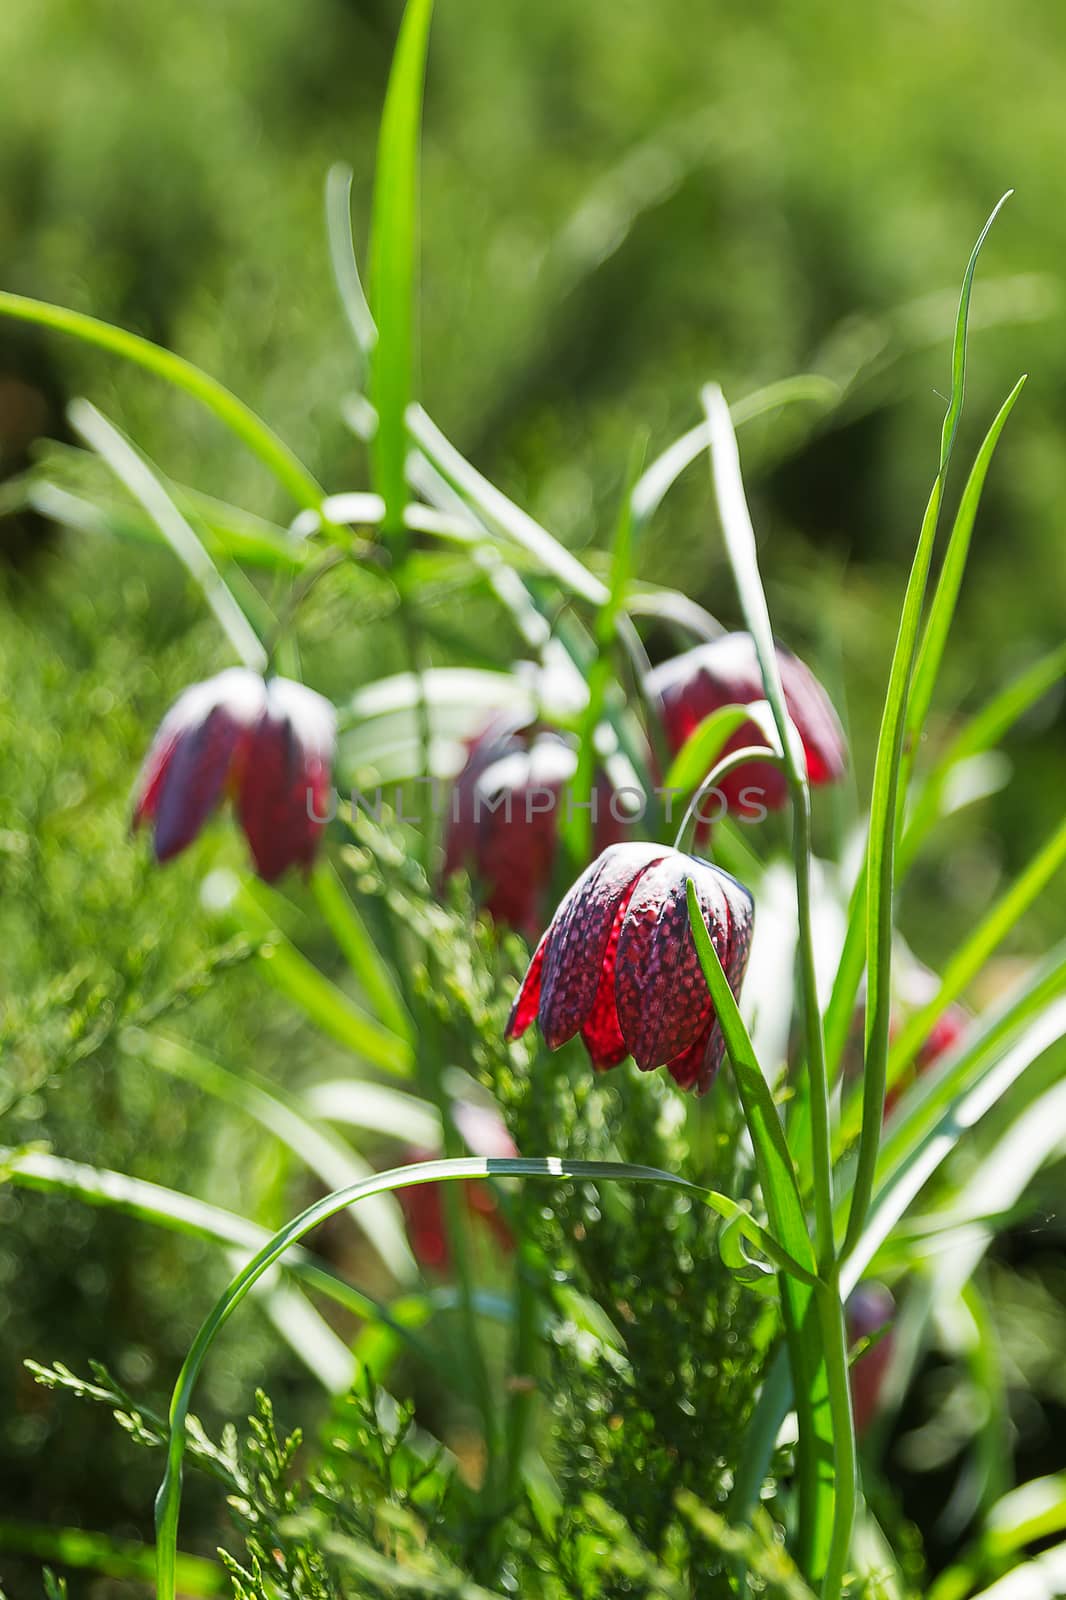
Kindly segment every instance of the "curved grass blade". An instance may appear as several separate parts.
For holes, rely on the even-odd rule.
[[[633,488],[631,502],[634,521],[639,526],[648,520],[660,506],[667,493],[684,471],[706,451],[710,443],[709,427],[705,418],[668,446],[643,473]],[[730,406],[733,425],[737,427],[787,405],[804,402],[828,409],[841,397],[840,387],[832,380],[816,374],[803,374],[763,387]]]
[[[908,703],[904,739],[905,771],[909,771],[917,752],[939,672],[965,569],[974,525],[986,477],[1000,436],[1026,380],[1024,374],[1018,381],[999,410],[979,450],[962,495],[949,540],[914,668]]]
[[[871,1206],[867,1224],[846,1264],[845,1283],[849,1292],[904,1213],[969,1128],[975,1125],[1002,1097],[1032,1063],[1066,1034],[1066,998],[1060,998],[1040,1014],[1003,1055],[997,1049],[966,1089],[952,1103],[910,1153],[887,1169]]]
[[[332,864],[324,860],[313,871],[311,884],[316,903],[351,969],[384,1025],[400,1037],[411,1041],[414,1027],[390,968],[378,949]]]
[[[543,570],[552,574],[569,591],[599,607],[608,602],[609,590],[569,550],[479,473],[446,438],[421,407],[413,406],[408,409],[407,425],[412,438],[446,482],[471,504],[489,528],[499,536],[519,546],[533,556]]]
[[[845,1256],[861,1236],[872,1193],[883,1114],[891,1016],[891,974],[894,910],[896,838],[899,818],[904,739],[922,613],[947,469],[963,403],[965,381],[967,320],[978,254],[997,213],[1005,202],[1006,194],[994,209],[976,243],[964,275],[953,344],[951,396],[942,431],[939,466],[926,509],[906,589],[889,678],[876,755],[868,837],[866,880],[866,956],[867,988],[862,1132],[843,1252]]]
[[[414,1063],[411,1042],[376,1021],[320,971],[279,930],[257,885],[243,882],[232,897],[226,909],[241,926],[261,940],[258,958],[264,973],[273,986],[295,1003],[310,1021],[335,1040],[371,1064],[396,1075],[408,1076]]]
[[[658,1169],[616,1162],[565,1161],[557,1157],[540,1158],[463,1158],[430,1162],[391,1170],[320,1199],[279,1231],[235,1277],[200,1328],[175,1384],[169,1415],[170,1427],[166,1470],[156,1504],[157,1550],[157,1600],[175,1600],[175,1560],[188,1410],[197,1377],[215,1336],[259,1279],[313,1228],[359,1200],[404,1187],[443,1180],[515,1176],[666,1183],[696,1194],[720,1214],[732,1218],[742,1211],[733,1201]],[[754,1243],[777,1260],[787,1259],[785,1251],[749,1218],[745,1228]],[[800,1262],[790,1262],[789,1271],[805,1272]]]
[[[378,414],[378,425],[370,446],[377,487],[385,502],[384,532],[396,538],[404,535],[404,509],[407,500],[405,462],[407,447],[405,415],[411,398],[414,360],[414,309],[418,221],[418,164],[424,77],[433,0],[408,0],[399,32],[381,120],[372,216],[369,276],[372,312],[378,335],[372,362],[370,398]]]
[[[282,1142],[330,1190],[368,1179],[373,1170],[334,1129],[316,1125],[293,1097],[281,1088],[247,1069],[238,1074],[174,1038],[130,1028],[121,1035],[120,1044],[124,1052],[154,1068],[193,1083],[208,1094],[239,1109]],[[418,1268],[411,1253],[401,1215],[388,1197],[377,1197],[366,1206],[357,1222],[388,1271],[403,1283],[418,1277]]]
[[[940,816],[943,793],[951,775],[959,764],[994,747],[1026,712],[1063,678],[1066,668],[1066,644],[1044,656],[1005,687],[967,723],[925,779],[904,829],[897,856],[897,869],[900,874],[910,866]],[[826,1042],[832,1082],[836,1077],[852,1025],[865,959],[865,873],[858,874],[849,906],[847,930],[826,1015]]]
[[[66,333],[128,360],[158,376],[202,402],[266,465],[299,505],[319,510],[324,496],[322,488],[280,437],[231,391],[189,361],[136,334],[78,312],[0,290],[0,314]]]
[[[325,188],[325,209],[330,260],[340,300],[362,362],[360,378],[365,378],[377,339],[377,329],[361,282],[352,233],[351,200],[353,177],[352,168],[342,163],[336,163],[328,170]]]
[[[108,419],[86,400],[74,400],[67,410],[71,426],[102,458],[157,525],[167,543],[201,591],[242,664],[253,671],[262,673],[268,664],[266,651],[200,540],[146,460]]]

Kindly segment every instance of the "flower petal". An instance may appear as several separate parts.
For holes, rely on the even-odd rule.
[[[267,707],[252,733],[244,756],[239,779],[238,813],[260,875],[269,883],[296,862],[309,868],[315,854],[327,811],[335,730],[334,712],[329,702],[303,686],[277,678],[267,685]]]
[[[592,1007],[581,1029],[581,1037],[596,1070],[606,1070],[619,1064],[629,1053],[618,1018],[615,1000],[615,981],[618,945],[624,916],[637,881],[635,880],[619,901],[601,964],[599,981]]]
[[[711,1015],[711,1003],[688,925],[685,881],[690,859],[674,851],[643,874],[630,901],[620,934],[615,989],[617,1011],[622,1033],[638,1066],[645,1071],[666,1063],[685,1052],[704,1029]],[[721,898],[716,893],[708,906],[706,890],[699,884],[712,935],[724,950]]]
[[[550,927],[538,944],[512,1007],[505,1031],[505,1038],[510,1039],[519,1038],[524,1034],[536,1016],[541,994],[541,981],[544,958],[552,931]]]
[[[709,1056],[700,1069],[700,1077],[708,1083],[721,1059],[720,1033],[716,1040],[713,1009],[689,926],[685,882],[691,876],[712,937],[732,987],[738,988],[746,962],[753,906],[745,890],[728,875],[700,859],[674,852],[643,876],[631,901],[622,926],[617,962],[616,1005],[622,1032],[638,1065],[646,1071],[688,1054],[711,1024],[707,1045]]]
[[[620,899],[644,870],[669,853],[667,847],[644,842],[611,846],[578,878],[562,902],[549,930],[551,937],[544,969],[539,1018],[543,1036],[553,1050],[576,1033],[591,1011],[597,995],[602,965]]]

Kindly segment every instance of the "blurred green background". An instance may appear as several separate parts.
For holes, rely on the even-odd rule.
[[[1032,374],[992,467],[937,707],[933,736],[1063,636],[1066,389],[1061,154],[1066,133],[1066,12],[1037,0],[848,6],[832,3],[694,6],[679,0],[549,0],[524,8],[438,0],[426,106],[420,389],[432,413],[479,466],[576,548],[604,543],[636,438],[656,450],[697,418],[699,385],[716,377],[731,397],[798,371],[823,371],[844,385],[843,403],[824,419],[795,413],[752,428],[742,441],[772,611],[781,637],[817,663],[850,721],[861,797],[909,554],[936,462],[956,286],[981,223],[1004,188],[1017,188],[979,266],[963,454],[970,454],[1020,371]],[[230,0],[225,6],[127,0],[9,0],[0,10],[0,284],[136,328],[220,376],[286,436],[331,490],[365,485],[363,453],[336,404],[356,376],[330,274],[321,215],[324,173],[337,158],[353,165],[357,242],[364,245],[378,116],[400,9],[392,0]],[[206,864],[238,857],[220,832],[164,875],[126,838],[127,794],[152,726],[183,683],[225,663],[223,647],[182,577],[162,554],[70,533],[17,510],[0,522],[0,1073],[5,1145],[47,1136],[61,1152],[193,1189],[206,1162],[221,1180],[211,1198],[237,1205],[250,1184],[284,1211],[280,1177],[255,1141],[194,1116],[195,1094],[122,1066],[109,1034],[131,996],[177,996],[187,1033],[284,1077],[306,1047],[237,960],[204,998],[195,993],[218,938],[188,913]],[[25,1354],[83,1364],[105,1350],[125,1381],[158,1389],[178,1361],[201,1309],[199,1253],[116,1220],[0,1189],[0,1499],[10,1513],[145,1534],[143,1466],[123,1451],[106,1416],[73,1415],[18,1374]],[[0,322],[0,469],[20,473],[47,437],[63,439],[65,401],[87,393],[172,476],[285,522],[294,509],[209,416],[148,377],[75,344]],[[1066,778],[1063,707],[1052,699],[1011,736],[1012,785],[950,826],[907,890],[903,927],[920,956],[935,965],[1059,817]],[[642,556],[645,575],[685,589],[729,622],[737,615],[712,524],[705,473],[693,470],[667,505]],[[307,615],[321,685],[338,694],[396,666],[373,623],[320,599]],[[1061,923],[1052,891],[1016,937],[1031,952]],[[246,1371],[268,1371],[274,1342],[252,1324],[240,1356]],[[223,1370],[212,1401],[227,1406]]]

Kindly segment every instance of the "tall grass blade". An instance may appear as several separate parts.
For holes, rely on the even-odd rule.
[[[268,467],[277,480],[299,505],[319,510],[323,499],[323,489],[279,436],[230,390],[189,361],[136,334],[78,312],[0,290],[0,314],[66,333],[128,360],[158,376],[203,403]]]
[[[154,521],[167,543],[199,588],[243,665],[260,673],[267,667],[267,653],[198,536],[144,458],[108,419],[86,400],[74,400],[67,411],[72,427],[102,458]]]
[[[891,1010],[891,972],[894,912],[895,858],[907,713],[925,595],[947,470],[963,403],[965,382],[967,325],[973,278],[981,246],[1005,199],[1004,195],[988,219],[973,250],[964,275],[953,341],[951,394],[942,432],[939,466],[926,509],[906,589],[889,678],[876,755],[868,837],[866,881],[866,954],[867,988],[862,1132],[843,1253],[852,1250],[862,1232],[872,1193],[884,1104]]]
[[[378,426],[370,445],[377,486],[385,501],[384,533],[396,537],[404,534],[404,508],[407,500],[405,462],[407,447],[405,416],[412,394],[414,355],[414,305],[418,242],[419,149],[424,77],[433,0],[408,0],[396,45],[380,127],[371,230],[370,285],[372,312],[378,335],[372,361],[371,398],[378,415]]]
[[[904,744],[907,771],[913,764],[924,728],[961,587],[975,521],[986,477],[1000,436],[1026,380],[1025,376],[1019,379],[998,412],[979,450],[962,495],[935,590],[914,669],[907,710]]]
[[[325,188],[325,209],[330,260],[339,297],[360,357],[360,381],[366,378],[377,337],[377,330],[360,277],[352,233],[351,200],[353,177],[351,168],[342,163],[336,163],[328,170]]]

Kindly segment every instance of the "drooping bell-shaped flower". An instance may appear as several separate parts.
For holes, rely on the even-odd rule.
[[[318,694],[293,681],[277,677],[266,681],[248,668],[230,668],[186,690],[162,720],[135,787],[133,827],[152,823],[156,858],[163,863],[180,853],[197,837],[207,819],[225,797],[232,797],[260,876],[271,882],[292,864],[311,866],[327,813],[335,742],[335,715],[332,705]]]
[[[686,880],[692,878],[712,938],[733,992],[738,995],[747,963],[753,924],[753,905],[749,893],[729,875],[700,859],[662,845],[629,842],[607,848],[580,877],[563,900],[536,950],[507,1024],[507,1037],[520,1037],[536,1017],[548,1046],[554,1050],[579,1031],[594,1067],[606,1071],[630,1055],[643,1072],[664,1065],[681,1087],[705,1092],[713,1080],[724,1054],[724,1043],[692,938],[686,899]]]
[[[647,676],[646,685],[652,704],[659,704],[669,747],[676,755],[699,724],[710,714],[730,704],[747,705],[766,697],[754,644],[750,633],[737,631],[706,642],[660,664]],[[781,646],[775,647],[787,710],[799,733],[805,753],[808,781],[815,786],[839,779],[845,769],[846,755],[842,728],[825,690],[801,660]],[[780,769],[768,763],[752,761],[726,777],[720,787],[723,800],[730,810],[753,815],[761,806],[768,810],[782,809],[787,799],[787,781]],[[752,723],[745,723],[731,736],[720,753],[724,756],[749,745],[765,745],[765,735]]]
[[[850,1346],[879,1334],[876,1342],[855,1360],[850,1369],[850,1382],[856,1431],[860,1434],[866,1430],[878,1410],[885,1376],[892,1357],[893,1336],[890,1326],[895,1314],[895,1301],[890,1291],[881,1283],[870,1280],[859,1284],[848,1298],[845,1308],[845,1321]]]
[[[444,836],[446,874],[469,869],[479,898],[493,918],[535,939],[543,928],[561,822],[565,818],[569,783],[576,771],[577,755],[573,747],[554,731],[529,726],[523,718],[501,712],[469,743],[467,759],[452,788]],[[601,849],[622,837],[626,824],[606,779],[600,774],[591,800],[594,848]]]

